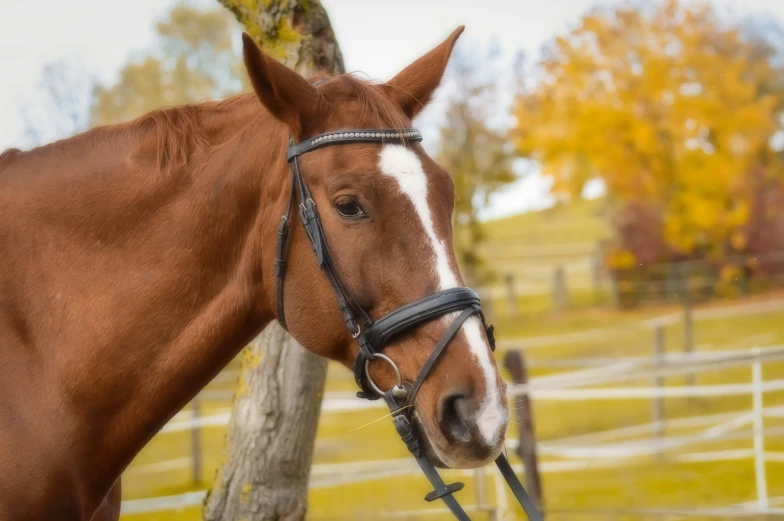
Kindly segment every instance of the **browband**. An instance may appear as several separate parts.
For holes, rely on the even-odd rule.
[[[420,142],[423,138],[421,132],[413,127],[397,131],[386,129],[366,129],[361,130],[353,129],[349,131],[336,131],[319,134],[297,144],[293,144],[286,150],[286,158],[289,163],[296,157],[325,146],[339,143],[343,144],[352,143],[380,143],[384,144],[395,143],[402,144],[408,142]]]

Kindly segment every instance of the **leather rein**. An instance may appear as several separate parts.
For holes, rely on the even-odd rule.
[[[399,131],[379,129],[356,129],[322,133],[296,144],[291,139],[286,154],[291,173],[289,200],[277,232],[277,249],[274,269],[277,282],[277,318],[285,329],[284,282],[287,263],[287,247],[291,213],[296,197],[300,198],[299,214],[320,268],[325,274],[331,285],[347,328],[360,347],[354,366],[354,378],[361,391],[356,394],[362,398],[374,400],[383,397],[390,409],[396,430],[435,489],[424,498],[428,501],[442,500],[459,521],[471,521],[452,494],[462,489],[463,483],[445,484],[438,472],[426,456],[418,434],[413,427],[414,401],[419,390],[447,346],[468,318],[476,314],[484,326],[491,348],[495,349],[493,327],[486,324],[477,293],[468,287],[450,288],[405,305],[375,321],[353,297],[340,277],[328,247],[316,205],[300,171],[299,160],[301,155],[331,145],[355,143],[406,144],[422,141],[422,135],[417,129],[410,128]],[[459,313],[436,345],[411,386],[405,387],[396,363],[381,352],[391,339],[422,324],[451,313]],[[501,454],[495,462],[530,521],[542,521],[542,516],[524,489],[505,456]],[[373,381],[369,373],[369,363],[374,360],[382,360],[393,369],[398,382],[390,389],[384,392]]]

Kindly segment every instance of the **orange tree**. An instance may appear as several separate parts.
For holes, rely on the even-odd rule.
[[[709,259],[721,268],[738,254],[761,253],[782,248],[784,206],[778,205],[784,175],[774,136],[780,131],[784,94],[783,70],[775,46],[768,43],[771,28],[752,23],[727,24],[708,5],[670,1],[595,10],[583,17],[578,27],[548,44],[532,78],[520,93],[515,110],[518,123],[514,138],[519,153],[538,161],[544,174],[552,177],[557,194],[578,195],[588,180],[602,179],[609,201],[615,206],[618,242],[607,258],[612,268],[623,270],[649,263],[698,258]]]

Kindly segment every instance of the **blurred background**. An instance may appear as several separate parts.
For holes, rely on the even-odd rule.
[[[416,123],[426,134],[425,147],[454,176],[458,198],[455,220],[456,249],[467,283],[479,288],[500,342],[496,355],[516,399],[507,450],[552,520],[633,520],[784,519],[784,16],[781,0],[596,2],[589,0],[514,1],[404,0],[389,2],[323,0],[349,72],[385,81],[460,25],[467,24],[437,98]],[[100,125],[127,121],[155,108],[227,97],[248,90],[240,52],[242,26],[219,1],[137,0],[131,3],[83,0],[0,0],[0,148],[37,146]],[[421,501],[428,487],[387,421],[363,426],[385,414],[381,406],[353,399],[354,380],[346,369],[330,366],[311,476],[308,519],[451,519],[437,506]],[[124,521],[201,519],[201,503],[222,460],[231,403],[241,381],[237,359],[153,439],[123,476]],[[467,484],[460,497],[478,520],[524,519],[497,476],[490,470],[447,473]]]

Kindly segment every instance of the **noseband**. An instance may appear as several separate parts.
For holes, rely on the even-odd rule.
[[[419,130],[410,128],[401,131],[374,129],[356,129],[319,134],[296,144],[291,139],[286,154],[291,173],[289,200],[278,229],[275,274],[277,281],[277,319],[285,329],[284,283],[287,260],[287,241],[292,207],[297,196],[300,200],[299,213],[319,266],[330,282],[346,326],[359,346],[359,352],[354,364],[354,378],[361,390],[359,397],[374,400],[383,397],[391,411],[396,430],[435,489],[425,497],[427,501],[442,499],[459,521],[471,521],[452,494],[463,488],[462,482],[446,485],[431,462],[427,459],[417,433],[412,426],[415,397],[446,347],[469,317],[477,314],[483,325],[492,350],[495,346],[493,327],[486,324],[477,293],[468,287],[457,287],[444,290],[408,304],[375,321],[353,297],[340,277],[328,248],[317,207],[299,169],[299,156],[330,145],[357,143],[370,143],[406,145],[423,140]],[[405,386],[395,362],[381,352],[394,337],[447,314],[458,314],[436,345],[411,386]],[[541,521],[541,517],[502,453],[495,462],[531,521]],[[392,368],[397,380],[395,385],[385,392],[378,387],[369,375],[369,364],[375,360],[382,360]]]

